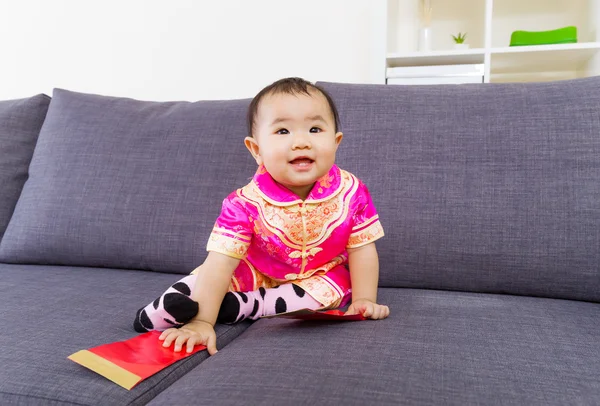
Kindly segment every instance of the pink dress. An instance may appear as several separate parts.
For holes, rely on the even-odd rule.
[[[241,260],[233,275],[230,286],[230,291],[252,291],[262,287],[269,288],[291,282],[301,287],[323,305],[323,309],[334,308],[345,305],[350,300],[351,288],[349,272],[346,267],[348,256],[347,249],[363,246],[382,237],[384,233],[374,206],[366,186],[352,174],[334,165],[328,173],[317,181],[305,201],[286,188],[275,182],[263,165],[259,167],[252,181],[247,185],[229,195],[223,202],[222,211],[215,224],[207,245],[207,250],[217,252]]]

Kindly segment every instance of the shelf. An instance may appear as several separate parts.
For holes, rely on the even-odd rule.
[[[419,0],[387,0],[387,28],[385,68],[445,65],[484,64],[484,82],[510,82],[559,80],[600,75],[600,0],[458,0],[451,2],[433,0],[432,33],[432,52],[418,52],[419,14]],[[509,47],[510,38],[515,29],[536,32],[554,29],[567,26],[576,26],[579,43],[531,46]],[[471,47],[467,50],[455,50],[448,33],[467,31]],[[382,82],[385,82],[387,70],[382,68]]]
[[[548,72],[577,71],[583,68],[586,63],[600,51],[600,42],[592,42],[588,43],[582,43],[513,47],[492,48],[490,51],[492,59],[491,62],[491,74],[513,74],[525,72],[548,71]]]
[[[600,49],[600,42],[588,42],[584,43],[577,43],[561,44],[543,45],[523,46],[503,47],[491,48],[491,54],[508,53],[539,52],[546,52],[576,50],[596,50]]]
[[[493,48],[487,50],[482,48],[465,50],[454,50],[388,54],[387,59],[387,67],[429,66],[434,65],[472,64],[482,64],[488,51],[491,55],[491,74],[515,73],[537,71],[578,71],[583,65],[600,52],[600,42],[581,43]]]
[[[481,48],[476,49],[460,50],[451,50],[424,52],[400,53],[387,54],[387,61],[388,67],[417,66],[443,65],[464,64],[479,64],[484,63],[485,50]]]

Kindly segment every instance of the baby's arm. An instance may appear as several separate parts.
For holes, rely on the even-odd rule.
[[[179,329],[171,328],[164,331],[159,339],[164,341],[163,346],[168,347],[174,342],[174,351],[178,352],[187,342],[187,351],[191,352],[196,344],[206,345],[211,356],[217,352],[216,343],[216,335],[214,329],[220,306],[228,290],[232,275],[239,264],[240,260],[216,252],[210,251],[204,263],[195,270],[197,277],[191,296],[192,300],[198,302],[198,314],[189,322]]]
[[[196,282],[190,298],[199,303],[198,315],[191,321],[203,321],[209,323],[214,326],[216,321],[221,304],[231,282],[232,275],[241,260],[233,258],[217,252],[210,251],[204,263],[196,270],[197,276]]]
[[[377,291],[379,272],[379,265],[377,252],[374,241],[359,248],[348,249],[352,292],[352,302],[346,314],[363,314],[363,316],[373,319],[381,319],[386,318],[389,314],[389,307],[377,304]]]

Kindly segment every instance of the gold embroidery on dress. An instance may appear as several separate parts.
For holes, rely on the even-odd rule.
[[[211,232],[226,236],[233,236],[243,240],[247,240],[249,243],[251,240],[251,236],[245,235],[231,231],[231,230],[215,226]]]
[[[221,253],[234,258],[241,259],[245,257],[250,243],[249,241],[243,241],[214,232],[212,232],[208,240],[207,247],[207,251],[212,251]]]
[[[254,219],[254,230],[259,232],[263,235],[270,236],[275,235],[286,245],[294,249],[300,249],[301,245],[296,244],[286,241],[286,237],[284,233],[273,227],[270,227],[268,223],[264,220],[263,207],[264,206],[270,205],[270,203],[264,201],[256,192],[257,188],[247,185],[247,186],[237,191],[238,196],[247,203],[253,206],[257,209],[259,219]],[[284,209],[284,207],[280,207],[280,209]],[[284,221],[281,218],[280,221]]]
[[[240,260],[244,262],[251,275],[251,279],[249,282],[245,277],[237,278],[235,271],[231,278],[229,287],[229,291],[250,291],[259,289],[260,287],[271,288],[279,285],[282,283],[263,274],[254,267],[245,257]],[[244,275],[248,275],[245,272]]]
[[[349,248],[357,248],[361,246],[365,245],[378,239],[384,236],[384,232],[380,222],[376,220],[376,222],[372,224],[366,228],[358,232],[351,234],[346,247]]]
[[[272,199],[263,192],[258,185],[258,183],[253,179],[251,183],[247,186],[254,185],[257,189],[256,193],[263,199],[272,204],[281,207],[287,207],[304,202],[300,199],[288,202],[280,202]],[[340,169],[340,184],[337,189],[327,196],[320,199],[306,199],[304,203],[318,203],[335,197],[344,187],[344,181],[343,176],[350,173]],[[320,178],[317,182],[321,188],[318,193],[323,193],[322,187],[330,187],[334,179],[334,175],[329,175],[327,174]],[[263,165],[257,170],[259,175],[267,172]]]
[[[352,230],[353,231],[363,228],[364,228],[371,223],[379,219],[379,216],[377,215],[374,216],[366,220],[362,223],[358,225],[353,227]]]
[[[262,287],[267,288],[271,288],[279,285],[280,283],[258,271],[247,259],[242,259],[246,264],[250,270],[253,276],[253,286],[252,290],[256,290]]]
[[[234,276],[232,276],[229,287],[229,291],[237,292],[240,291],[240,285],[237,278]]]
[[[337,308],[343,297],[341,290],[330,278],[327,278],[323,275],[316,275],[308,279],[298,280],[292,282],[302,288],[311,296],[316,300],[323,305],[322,309],[331,308],[335,305]]]
[[[334,179],[334,175],[330,175],[326,174],[318,181],[319,185],[324,188],[329,188],[331,185]]]
[[[283,207],[274,205],[262,199],[259,189],[254,185],[250,184],[240,190],[238,194],[243,200],[257,208],[260,219],[254,223],[262,223],[260,229],[262,233],[269,231],[277,236],[286,246],[301,251],[304,241],[307,247],[317,246],[327,239],[336,228],[345,221],[349,211],[350,202],[358,188],[359,184],[356,178],[346,171],[341,171],[343,192],[334,197],[317,204],[306,203],[302,206],[297,205]],[[306,217],[306,232],[302,226],[302,210],[311,215]]]
[[[317,273],[321,274],[325,274],[332,269],[337,266],[344,263],[348,258],[344,255],[340,255],[335,257],[331,260],[323,265],[317,268],[310,269],[310,270],[298,273],[290,273],[285,275],[285,279],[289,281],[290,280],[305,279],[310,277]]]
[[[303,253],[300,251],[292,251],[289,255],[290,258],[295,258],[293,259],[300,258],[305,258],[305,259],[316,255],[317,253],[322,251],[323,249],[319,247],[315,247]]]

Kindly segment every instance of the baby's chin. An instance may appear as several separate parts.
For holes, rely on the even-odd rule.
[[[300,188],[312,186],[320,179],[324,176],[328,174],[331,168],[327,168],[327,171],[318,170],[320,171],[313,170],[305,172],[287,171],[277,171],[269,172],[272,178],[278,183],[288,188]]]

